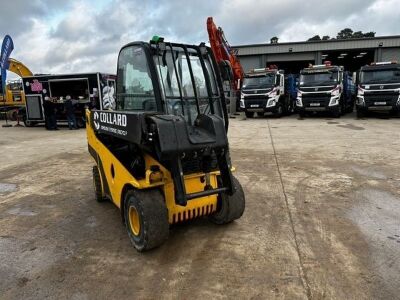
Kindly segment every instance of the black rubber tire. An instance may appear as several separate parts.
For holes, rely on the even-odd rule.
[[[357,109],[356,112],[357,118],[364,118],[365,116],[365,112],[363,110],[359,109]]]
[[[140,252],[152,249],[157,247],[164,243],[168,238],[169,233],[168,212],[162,195],[159,190],[151,189],[147,190],[131,190],[126,193],[125,198],[124,218],[129,237],[134,247]],[[129,209],[132,205],[139,214],[140,230],[136,236],[130,226]]]
[[[260,117],[264,117],[264,112],[257,112],[257,116]]]
[[[346,112],[349,113],[353,113],[354,109],[354,103],[350,103],[352,104],[347,108]]]
[[[279,118],[283,116],[284,114],[284,108],[282,104],[283,103],[278,102],[280,103],[277,103],[277,107],[275,112],[272,114],[277,118]]]
[[[253,118],[254,116],[254,112],[245,112],[246,119],[247,118]]]
[[[334,118],[340,118],[342,114],[342,106],[339,104],[337,108],[334,109],[336,110],[333,110],[332,114]]]
[[[92,172],[93,176],[93,184],[95,196],[96,201],[99,202],[103,202],[107,201],[107,198],[104,197],[102,190],[102,185],[99,171],[97,166],[93,166]]]
[[[235,189],[236,187],[236,192],[231,196],[224,193],[218,196],[218,201],[217,212],[209,217],[212,222],[216,224],[224,224],[229,223],[235,220],[240,218],[243,214],[245,209],[245,197],[243,189],[241,185],[237,179],[233,176],[233,182]]]

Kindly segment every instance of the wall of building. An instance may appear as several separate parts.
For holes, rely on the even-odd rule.
[[[396,61],[400,61],[400,48],[385,48],[381,49],[381,56],[379,60],[380,61],[391,61],[395,60]]]

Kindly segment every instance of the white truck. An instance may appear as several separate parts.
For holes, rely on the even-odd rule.
[[[260,69],[255,69],[245,75],[241,91],[240,102],[240,107],[242,111],[244,111],[247,118],[252,118],[256,112],[261,118],[265,113],[269,112],[278,117],[291,111],[291,104],[285,94],[285,83],[284,72],[275,68],[262,68]]]

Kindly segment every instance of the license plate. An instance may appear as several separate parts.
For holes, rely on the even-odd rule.
[[[250,106],[250,107],[255,108],[259,107],[259,105],[257,104],[253,104],[251,105]]]
[[[320,106],[320,103],[310,103],[310,106],[315,106],[313,107],[317,106]]]
[[[374,102],[374,105],[386,105],[386,102]]]

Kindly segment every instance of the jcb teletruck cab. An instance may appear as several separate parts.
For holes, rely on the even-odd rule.
[[[312,65],[308,68],[301,70],[300,75],[298,93],[296,101],[296,107],[301,117],[304,116],[308,113],[326,111],[332,113],[334,117],[339,117],[346,112],[352,112],[354,108],[355,92],[355,87],[352,79],[342,66],[332,66],[329,61],[322,65]]]
[[[283,71],[276,68],[263,68],[261,69],[255,69],[245,75],[241,91],[240,107],[245,113],[246,117],[250,118],[253,117],[255,112],[260,116],[264,116],[265,112],[271,112],[276,116],[281,116],[290,110],[290,104],[287,97],[285,95],[285,80]]]
[[[369,111],[383,111],[390,112],[394,114],[398,113],[400,109],[400,64],[394,61],[395,62],[386,62],[374,63],[368,66],[361,67],[360,73],[357,99],[356,103],[357,115],[360,117]]]
[[[218,224],[227,223],[239,218],[243,214],[245,206],[245,197],[238,180],[233,177],[227,137],[228,120],[220,73],[210,49],[203,44],[196,46],[163,42],[162,38],[154,37],[150,43],[142,42],[134,42],[126,45],[120,51],[118,61],[117,84],[117,106],[115,111],[95,110],[87,111],[89,123],[87,127],[89,150],[97,164],[93,168],[93,177],[97,201],[109,199],[120,208],[122,218],[134,247],[140,251],[153,248],[161,244],[167,239],[170,225],[203,216],[209,216],[212,221]]]

